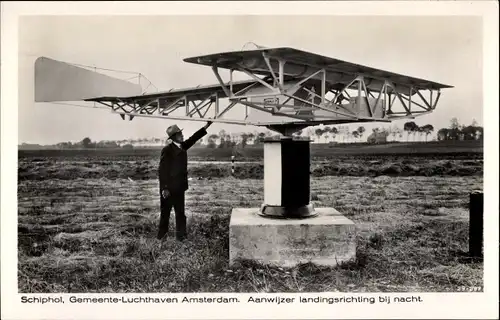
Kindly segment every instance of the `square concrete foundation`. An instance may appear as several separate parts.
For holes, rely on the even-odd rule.
[[[332,208],[316,208],[317,216],[305,219],[275,219],[259,216],[259,208],[235,208],[232,212],[230,223],[230,265],[239,259],[253,260],[264,264],[285,267],[291,267],[308,262],[324,266],[335,266],[340,263],[349,261],[355,258],[356,252],[356,232],[354,223]]]

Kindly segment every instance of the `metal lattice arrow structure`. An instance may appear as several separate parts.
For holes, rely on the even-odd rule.
[[[95,73],[74,76],[75,66],[71,66],[74,78],[59,81],[48,94],[44,94],[44,101],[78,100],[95,102],[107,107],[124,118],[147,117],[195,121],[209,121],[232,124],[263,126],[285,135],[289,135],[308,126],[362,122],[389,122],[393,120],[416,117],[432,112],[436,107],[441,95],[441,89],[451,86],[368,67],[291,48],[260,48],[256,50],[238,51],[212,54],[184,59],[185,62],[211,67],[218,84],[146,94],[140,94],[140,89],[130,83]],[[48,73],[42,70],[49,60],[51,69],[57,68],[64,70],[65,63],[43,58],[35,68],[42,76]],[[238,118],[227,117],[227,113],[236,108],[244,108],[244,115]],[[235,71],[245,75],[251,80],[243,81],[233,81]],[[53,79],[39,79],[35,87],[44,87],[41,83],[54,83]],[[221,75],[221,69],[229,70],[229,81],[224,81]],[[62,98],[60,93],[53,95],[57,89],[66,93]],[[105,93],[95,88],[106,88]],[[78,83],[72,89],[70,83]],[[48,91],[43,88],[39,92]]]

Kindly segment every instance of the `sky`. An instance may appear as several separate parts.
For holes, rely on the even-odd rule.
[[[65,141],[79,141],[86,137],[96,140],[118,140],[130,138],[165,137],[165,128],[177,122],[189,135],[205,123],[158,119],[136,118],[132,121],[125,121],[106,110],[82,108],[57,104],[34,102],[34,61],[41,56],[67,62],[112,69],[132,71],[144,74],[160,91],[216,83],[216,79],[209,67],[186,63],[184,58],[218,52],[241,50],[248,41],[269,47],[287,46],[373,67],[455,86],[450,89],[444,89],[436,110],[432,113],[415,119],[417,125],[432,124],[435,128],[448,127],[452,117],[457,117],[460,123],[469,124],[475,119],[479,124],[483,124],[482,41],[482,24],[481,17],[443,16],[253,16],[24,16],[19,19],[19,81],[18,142],[47,144]],[[255,131],[258,127],[214,124],[209,131],[218,132],[222,129],[230,132]],[[402,127],[407,119],[392,123]],[[360,125],[352,125],[353,130]],[[364,125],[369,130],[372,125]]]

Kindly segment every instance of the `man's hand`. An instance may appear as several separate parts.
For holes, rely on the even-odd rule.
[[[167,189],[163,189],[161,193],[163,198],[166,199],[168,197],[169,197],[170,194],[168,190]]]
[[[206,125],[205,124],[204,129],[207,129],[211,126],[213,122],[212,121],[208,121]]]

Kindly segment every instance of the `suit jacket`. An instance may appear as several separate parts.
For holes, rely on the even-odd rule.
[[[202,128],[194,133],[191,137],[180,144],[181,149],[172,142],[168,144],[162,149],[158,173],[159,177],[159,183],[160,191],[167,189],[169,192],[174,194],[184,192],[188,189],[187,164],[187,150],[193,146],[197,141],[207,134],[206,128]]]

